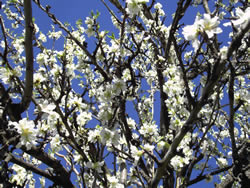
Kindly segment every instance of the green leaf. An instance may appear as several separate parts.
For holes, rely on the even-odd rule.
[[[99,17],[101,13],[97,10],[96,17],[98,18]]]
[[[10,0],[9,3],[17,3],[17,0]]]
[[[107,37],[112,39],[115,40],[115,36],[113,32],[112,35],[108,35]]]
[[[66,22],[64,23],[65,27],[66,27],[70,26],[69,22]]]
[[[82,19],[78,19],[76,22],[76,25],[82,25],[83,24]]]
[[[91,10],[91,16],[94,17],[94,12],[95,11]]]

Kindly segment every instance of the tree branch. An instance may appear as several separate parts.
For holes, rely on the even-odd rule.
[[[233,161],[236,163],[238,163],[238,155],[236,149],[235,137],[234,132],[234,117],[235,113],[234,108],[234,88],[235,72],[234,68],[232,64],[229,64],[231,72],[229,82],[229,101],[229,130],[231,142],[232,147],[232,151]]]
[[[192,180],[187,183],[188,187],[190,185],[192,185],[205,179],[209,176],[212,176],[218,174],[222,172],[224,172],[232,168],[232,164],[231,166],[229,166],[219,169],[208,174],[202,176],[198,176],[198,177]]]
[[[22,111],[24,111],[28,108],[32,98],[33,86],[33,63],[34,65],[33,58],[33,46],[32,42],[33,38],[33,34],[34,26],[32,20],[32,11],[31,0],[24,0],[24,4],[25,24],[25,44],[26,64],[26,73],[25,84],[24,93],[21,104]]]
[[[20,166],[35,173],[47,178],[54,182],[55,180],[55,179],[52,175],[47,172],[40,169],[31,164],[28,163],[23,160],[16,157],[12,154],[9,153],[8,156],[9,154],[11,158],[10,161],[11,162]]]
[[[242,38],[243,38],[245,34],[249,31],[250,27],[250,19],[248,19],[247,23],[244,25],[234,37],[229,47],[227,52],[227,56],[226,56],[228,60],[229,60],[235,50],[236,50],[240,47]]]
[[[70,39],[72,39],[84,52],[89,58],[91,60],[92,64],[96,66],[97,69],[105,79],[106,80],[111,80],[108,75],[102,67],[97,63],[96,59],[87,49],[84,45],[85,44],[81,44],[79,40],[78,40],[73,36],[71,31],[70,31],[56,18],[54,14],[53,14],[48,10],[42,6],[38,0],[33,0],[39,7],[42,10],[51,18],[54,23],[55,24],[57,25],[67,33]]]
[[[198,102],[193,110],[190,115],[188,119],[181,129],[177,134],[173,141],[173,142],[170,147],[163,159],[160,162],[160,164],[157,170],[156,171],[155,175],[152,180],[150,187],[155,188],[153,187],[157,187],[158,183],[163,175],[165,170],[170,162],[171,159],[175,156],[175,152],[182,139],[183,139],[186,134],[192,127],[192,125],[195,121],[198,113],[202,107],[202,101],[200,102]]]
[[[31,150],[25,150],[27,149],[23,147],[22,149],[27,153],[32,156],[41,161],[45,164],[52,168],[53,168],[53,172],[55,173],[54,180],[54,182],[58,184],[68,188],[72,188],[74,187],[70,179],[70,173],[59,163],[61,162],[51,157],[46,153],[38,148],[34,147],[33,146]]]
[[[205,10],[206,13],[211,15],[211,12],[208,5],[208,1],[207,0],[203,0],[203,6]]]

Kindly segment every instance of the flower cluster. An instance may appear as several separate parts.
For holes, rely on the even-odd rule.
[[[230,26],[232,24],[233,26],[238,28],[239,30],[241,26],[247,23],[250,19],[249,15],[250,13],[250,7],[247,8],[243,11],[241,8],[237,7],[235,12],[236,14],[234,21],[233,19],[231,23],[230,22],[224,23],[224,26]]]
[[[182,140],[180,145],[177,149],[177,151],[179,151],[183,152],[184,156],[178,156],[178,155],[173,158],[172,157],[171,164],[174,168],[178,170],[180,168],[184,166],[189,164],[193,157],[193,151],[188,145],[190,142],[192,138],[190,133],[189,133],[187,134],[186,134],[183,140]],[[195,135],[192,135],[193,139],[197,136],[197,134],[193,134]]]
[[[126,10],[128,14],[132,16],[134,15],[138,15],[139,13],[142,9],[141,3],[142,4],[149,2],[149,0],[126,0],[127,6]]]
[[[14,125],[15,129],[17,129],[17,131],[20,135],[20,140],[18,145],[16,146],[18,147],[25,146],[29,151],[31,148],[31,147],[36,145],[36,137],[38,133],[37,128],[36,130],[35,125],[33,121],[26,119],[28,118],[23,118],[25,119],[22,119],[18,122],[13,122],[10,124]]]
[[[14,184],[15,183],[20,186],[30,185],[28,186],[31,188],[35,188],[35,178],[34,180],[33,175],[31,171],[26,171],[25,168],[22,167],[18,165],[15,164],[11,166],[11,170],[15,171],[17,173],[13,175],[12,174],[11,181]]]
[[[164,84],[163,89],[166,94],[168,94],[168,98],[165,102],[167,107],[168,107],[169,115],[171,118],[171,128],[175,129],[179,129],[182,126],[189,115],[189,111],[187,109],[185,105],[185,103],[187,100],[184,88],[186,87],[184,84],[182,77],[181,72],[176,65],[172,64],[174,65],[169,66],[169,68],[164,71],[164,75],[168,78],[167,82]],[[190,82],[189,86],[191,90],[192,88],[192,84]]]
[[[198,35],[201,34],[206,34],[210,40],[214,35],[214,34],[218,34],[222,32],[222,28],[218,27],[220,23],[219,18],[216,16],[212,17],[208,14],[204,14],[204,18],[202,19],[198,16],[197,15],[193,25],[188,25],[183,28],[183,34],[186,40],[191,40],[192,42],[193,48],[194,46],[195,52],[198,48],[200,43],[198,39]]]

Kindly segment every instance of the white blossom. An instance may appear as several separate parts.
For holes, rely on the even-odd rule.
[[[223,167],[227,166],[228,163],[226,158],[220,157],[221,158],[217,158],[216,163],[218,165]]]
[[[11,170],[15,171],[15,174],[12,175],[10,179],[11,183],[16,183],[17,185],[27,187],[25,186],[29,185],[29,188],[34,188],[35,186],[35,179],[33,177],[32,173],[30,171],[26,171],[25,168],[22,167],[16,164],[15,163],[12,167],[11,165]]]
[[[105,145],[111,146],[112,145],[119,145],[119,137],[117,133],[118,132],[114,130],[110,130],[107,128],[103,128],[100,133],[101,142]]]
[[[187,40],[191,40],[192,42],[193,48],[194,46],[195,52],[198,48],[200,43],[197,37],[198,37],[200,30],[199,24],[200,18],[197,16],[193,25],[188,25],[183,28],[183,30],[182,34],[183,34],[185,39]]]
[[[240,28],[243,24],[247,23],[250,19],[250,7],[246,8],[244,12],[241,8],[237,7],[235,13],[236,11],[236,20],[232,20],[233,27],[234,26]],[[232,24],[229,22],[225,23],[222,25],[226,26],[230,26]]]
[[[61,150],[62,150],[62,145],[60,140],[60,136],[58,134],[53,137],[52,138],[50,142],[50,145],[53,152],[57,152]]]
[[[227,55],[228,47],[224,46],[220,49],[220,55],[222,60],[223,58],[223,60],[227,58]]]
[[[100,140],[101,139],[101,135],[100,134],[101,130],[97,128],[93,130],[90,130],[88,133],[88,141],[92,143],[94,143]]]
[[[158,134],[158,129],[156,125],[157,124],[145,123],[141,128],[139,131],[142,135],[151,137],[152,136],[157,136]]]
[[[104,161],[100,162],[93,162],[95,163],[88,161],[85,165],[86,167],[97,171],[98,173],[102,173],[103,172],[102,169],[101,169],[104,164]]]
[[[79,125],[85,125],[88,121],[92,119],[91,113],[84,111],[80,112],[80,113],[77,117],[77,121]]]
[[[123,185],[119,183],[119,179],[118,178],[114,176],[109,176],[108,174],[107,178],[109,182],[110,186],[109,184],[109,188],[124,188],[124,185]]]
[[[94,19],[93,19],[89,17],[87,17],[85,21],[86,26],[87,24],[87,30],[86,28],[85,32],[88,36],[89,37],[96,35],[95,34],[95,32],[93,28],[94,28],[93,24],[94,26]]]
[[[46,35],[45,35],[42,33],[41,32],[38,38],[38,40],[42,40],[40,41],[45,42],[47,41]]]
[[[35,125],[33,121],[29,120],[26,118],[24,118],[17,123],[17,122],[13,122],[10,124],[14,125],[17,130],[17,131],[20,135],[20,140],[18,146],[18,147],[25,146],[26,146],[27,150],[30,150],[32,146],[36,145],[36,141],[37,129],[35,129]]]
[[[48,35],[49,38],[54,38],[52,39],[58,40],[62,35],[62,31],[56,31],[58,32],[53,31],[55,32],[49,32]]]
[[[144,151],[142,150],[137,149],[134,145],[131,145],[131,155],[134,159],[134,163],[136,166],[141,156],[143,155]]]
[[[152,152],[154,148],[154,146],[147,143],[143,146],[143,149],[149,152]]]
[[[215,16],[211,18],[210,14],[204,14],[204,19],[199,20],[199,24],[201,28],[201,30],[205,32],[208,36],[208,38],[211,38],[215,35],[213,34],[218,34],[222,32],[222,29],[218,27],[220,23],[219,18],[216,16]]]
[[[114,79],[114,81],[113,90],[116,95],[119,95],[121,92],[125,91],[126,87],[126,85],[124,81],[120,79]]]
[[[203,32],[204,32],[207,34],[208,38],[212,38],[214,35],[222,32],[222,29],[218,27],[220,23],[219,18],[216,16],[215,15],[212,19],[211,16],[208,14],[204,14],[204,19],[202,19],[198,16],[197,15],[193,25],[188,25],[183,28],[183,34],[186,40],[191,40],[192,42],[193,48],[194,46],[195,52],[198,48],[200,43],[198,39],[198,35]]]
[[[126,0],[127,4],[127,6],[126,10],[128,13],[129,14],[132,16],[134,15],[138,15],[138,14],[141,10],[141,4],[149,2],[149,0]]]

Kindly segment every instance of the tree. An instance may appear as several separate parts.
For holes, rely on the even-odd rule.
[[[162,5],[157,0],[132,0],[120,1],[116,0],[100,1],[105,5],[118,32],[114,33],[102,30],[98,22],[99,12],[91,14],[85,21],[79,20],[75,26],[68,23],[64,24],[52,13],[54,8],[35,0],[12,0],[7,0],[1,5],[0,90],[0,183],[5,187],[18,187],[33,186],[40,181],[43,188],[48,180],[52,183],[52,187],[158,187],[187,187],[204,180],[210,181],[214,178],[217,187],[245,187],[250,178],[249,108],[249,85],[250,9],[248,0],[231,0],[225,3],[221,0],[210,2],[206,0],[179,0],[174,14],[170,25],[166,25],[166,16]],[[47,37],[39,28],[32,16],[32,6],[38,6],[53,23]],[[199,7],[194,10],[204,10],[204,14],[197,13],[193,25],[184,25],[183,18],[192,7]],[[225,41],[220,34],[230,28],[230,41]],[[92,50],[87,43],[92,39],[96,44]],[[56,44],[63,46],[62,50],[57,49]]]

